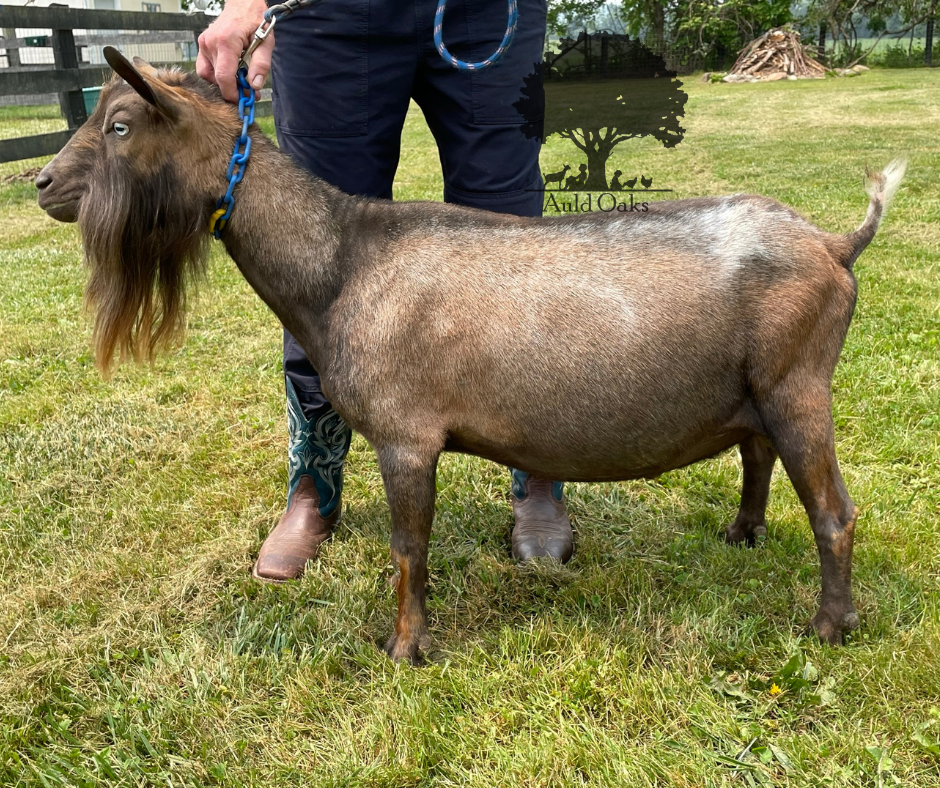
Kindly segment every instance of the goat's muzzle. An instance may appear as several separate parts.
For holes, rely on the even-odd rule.
[[[55,179],[54,174],[49,170],[56,161],[52,161],[40,173],[37,177],[35,183],[38,190],[38,202],[40,207],[56,220],[64,222],[77,222],[81,192],[76,190],[76,181],[71,179],[63,179],[72,183],[64,183]]]

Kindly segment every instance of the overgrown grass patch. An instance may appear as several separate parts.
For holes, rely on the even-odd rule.
[[[0,663],[0,786],[570,785],[857,786],[940,785],[940,388],[940,205],[938,201],[940,72],[875,72],[856,79],[741,85],[687,83],[686,140],[670,151],[644,139],[619,146],[608,170],[649,177],[678,197],[751,190],[778,197],[828,230],[849,232],[865,215],[862,169],[908,154],[909,174],[876,240],[856,265],[861,298],[833,386],[838,450],[848,488],[861,508],[855,555],[855,589],[863,627],[843,649],[830,648],[802,635],[819,597],[819,563],[805,514],[781,469],[774,475],[767,538],[754,550],[725,546],[720,535],[738,505],[741,466],[733,453],[648,481],[567,487],[579,547],[570,566],[516,567],[507,553],[511,519],[506,470],[479,459],[447,455],[441,465],[428,601],[434,645],[424,669],[392,665],[380,650],[395,615],[388,560],[389,517],[373,452],[358,436],[348,459],[343,524],[302,581],[279,587],[257,585],[248,574],[259,544],[280,513],[286,483],[284,406],[279,325],[217,248],[183,347],[149,367],[124,366],[107,382],[94,369],[81,295],[84,274],[77,231],[43,216],[28,183],[0,187]],[[406,126],[396,198],[440,199],[442,184],[433,140],[413,107]],[[543,152],[543,171],[579,160],[568,142],[551,140]]]

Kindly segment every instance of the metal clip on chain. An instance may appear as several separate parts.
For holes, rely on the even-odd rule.
[[[243,65],[237,72],[239,92],[238,112],[242,123],[241,133],[236,141],[226,174],[229,183],[225,194],[220,200],[210,220],[209,229],[216,239],[221,239],[222,232],[234,206],[234,189],[244,176],[245,169],[250,155],[251,141],[248,130],[254,121],[255,107],[255,92],[247,81],[247,70]]]
[[[240,62],[240,66],[247,66],[251,56],[254,52],[264,41],[273,29],[278,19],[288,16],[295,11],[315,4],[322,0],[286,0],[286,2],[274,5],[268,8],[264,14],[262,22],[256,30],[252,42],[242,56]]]

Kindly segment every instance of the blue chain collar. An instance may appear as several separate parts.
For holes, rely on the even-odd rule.
[[[224,196],[220,198],[216,210],[210,219],[209,229],[216,239],[221,239],[222,232],[234,206],[234,188],[243,178],[251,148],[251,139],[247,131],[254,121],[255,105],[255,92],[247,82],[247,69],[243,67],[236,72],[239,91],[238,113],[242,123],[241,133],[235,144],[226,174],[228,181],[228,187]]]

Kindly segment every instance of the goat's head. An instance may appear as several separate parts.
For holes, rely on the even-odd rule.
[[[152,357],[156,350],[172,341],[182,331],[186,281],[202,270],[207,252],[209,218],[226,186],[225,170],[240,128],[235,109],[223,100],[217,88],[186,72],[157,70],[137,57],[132,63],[114,49],[106,46],[104,56],[117,74],[103,89],[95,111],[61,151],[38,175],[39,204],[56,220],[79,223],[90,274],[85,300],[95,311],[94,340],[98,365],[107,370],[116,352],[136,358]]]

